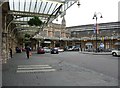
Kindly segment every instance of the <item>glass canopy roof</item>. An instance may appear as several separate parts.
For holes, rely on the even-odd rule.
[[[9,0],[9,3],[10,11],[7,13],[10,14],[14,16],[14,20],[11,22],[14,23],[20,27],[20,25],[24,25],[28,26],[27,23],[32,17],[36,16],[40,18],[43,22],[43,23],[47,25],[47,24],[51,22],[59,16],[61,15],[62,18],[65,14],[65,11],[75,3],[79,0]]]
[[[16,21],[28,21],[31,17],[36,16],[40,17],[40,19],[46,22],[49,21],[49,22],[53,21],[53,18],[55,18],[59,15],[61,14],[61,16],[64,12],[65,11],[78,0],[9,0],[10,10],[9,14],[13,14],[16,18],[15,17]]]

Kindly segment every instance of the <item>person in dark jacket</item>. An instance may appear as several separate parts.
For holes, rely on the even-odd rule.
[[[12,50],[13,49],[9,48],[10,54],[11,59],[12,57]]]
[[[10,52],[10,56],[12,59],[12,50],[13,49],[9,48]]]
[[[27,45],[26,50],[27,57],[29,60],[29,57],[30,47],[28,46]]]

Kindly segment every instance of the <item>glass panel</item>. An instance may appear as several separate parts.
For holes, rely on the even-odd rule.
[[[26,11],[29,12],[30,4],[30,0],[27,0],[26,3]]]
[[[38,0],[37,5],[36,12],[38,12],[41,4],[41,1]]]
[[[48,3],[44,12],[44,14],[47,14],[48,10],[50,9],[51,3]]]
[[[13,10],[13,0],[9,0],[9,5],[11,10]]]
[[[35,2],[35,0],[34,1],[32,0],[31,8],[30,12],[34,12]]]
[[[60,37],[60,31],[55,31],[54,34],[55,37]]]
[[[24,11],[24,0],[20,0],[20,11]]]
[[[40,13],[43,13],[43,11],[45,7],[46,2],[43,2],[42,6],[41,7]]]

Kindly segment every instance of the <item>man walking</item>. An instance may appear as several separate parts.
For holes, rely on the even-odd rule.
[[[29,57],[30,47],[28,46],[27,45],[26,50],[27,57],[29,60]]]
[[[12,57],[12,50],[13,49],[9,48],[10,54],[11,59]]]

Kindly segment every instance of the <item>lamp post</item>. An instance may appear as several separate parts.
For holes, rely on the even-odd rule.
[[[100,15],[100,18],[103,18],[101,13],[100,12],[96,13],[95,11],[93,18],[94,19],[96,20],[96,27],[95,31],[96,35],[96,53],[97,51],[97,25],[98,15]]]
[[[59,35],[59,47],[61,47],[61,37]]]
[[[79,8],[80,6],[81,5],[79,0],[78,0],[78,3],[77,4]]]

